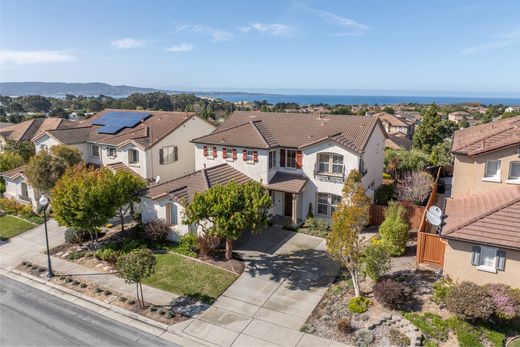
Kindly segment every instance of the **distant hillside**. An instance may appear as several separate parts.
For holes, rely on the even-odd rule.
[[[64,96],[65,94],[91,96],[103,95],[116,96],[125,96],[134,93],[147,93],[160,91],[161,90],[150,88],[145,88],[122,85],[114,86],[109,84],[97,82],[87,83],[74,83],[52,82],[0,82],[0,95],[15,96],[33,95],[56,96]]]

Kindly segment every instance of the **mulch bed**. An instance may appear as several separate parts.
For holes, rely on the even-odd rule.
[[[174,306],[156,306],[145,301],[144,308],[140,308],[136,298],[126,295],[105,287],[99,286],[93,282],[58,273],[55,273],[55,276],[48,281],[70,289],[93,298],[100,301],[111,304],[152,319],[156,321],[170,325],[184,321],[191,317],[176,311]],[[25,272],[34,276],[43,278],[47,276],[47,268],[35,265],[29,262],[23,261],[16,269]]]

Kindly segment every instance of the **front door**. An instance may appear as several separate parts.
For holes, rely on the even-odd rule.
[[[292,217],[292,206],[293,198],[291,193],[285,193],[284,202],[284,214],[285,216]]]

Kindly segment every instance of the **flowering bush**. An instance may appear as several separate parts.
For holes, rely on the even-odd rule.
[[[508,286],[501,284],[490,284],[486,285],[489,294],[494,305],[495,313],[497,317],[503,319],[507,320],[512,319],[520,315],[520,303],[515,295],[514,290]]]
[[[485,320],[489,319],[494,312],[494,303],[486,287],[483,287],[471,282],[464,282],[454,287],[447,295],[445,301],[448,310],[454,313],[463,319],[470,320],[481,319]]]

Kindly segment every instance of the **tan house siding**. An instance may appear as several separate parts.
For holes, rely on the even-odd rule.
[[[513,287],[520,288],[520,251],[516,250],[506,249],[506,259],[504,271],[498,271],[495,273],[478,270],[476,266],[471,265],[472,252],[472,248],[475,244],[467,242],[463,242],[454,240],[448,240],[446,248],[444,270],[445,274],[449,276],[456,281],[460,282],[465,281],[470,281],[482,285],[488,283],[502,283]]]
[[[512,184],[507,182],[509,173],[510,163],[513,161],[520,161],[518,154],[518,145],[497,151],[487,153],[473,157],[465,155],[455,155],[452,196],[454,198],[481,192],[491,191],[504,186]],[[483,180],[485,168],[485,164],[487,160],[497,160],[501,160],[500,178],[500,182],[491,182]]]

